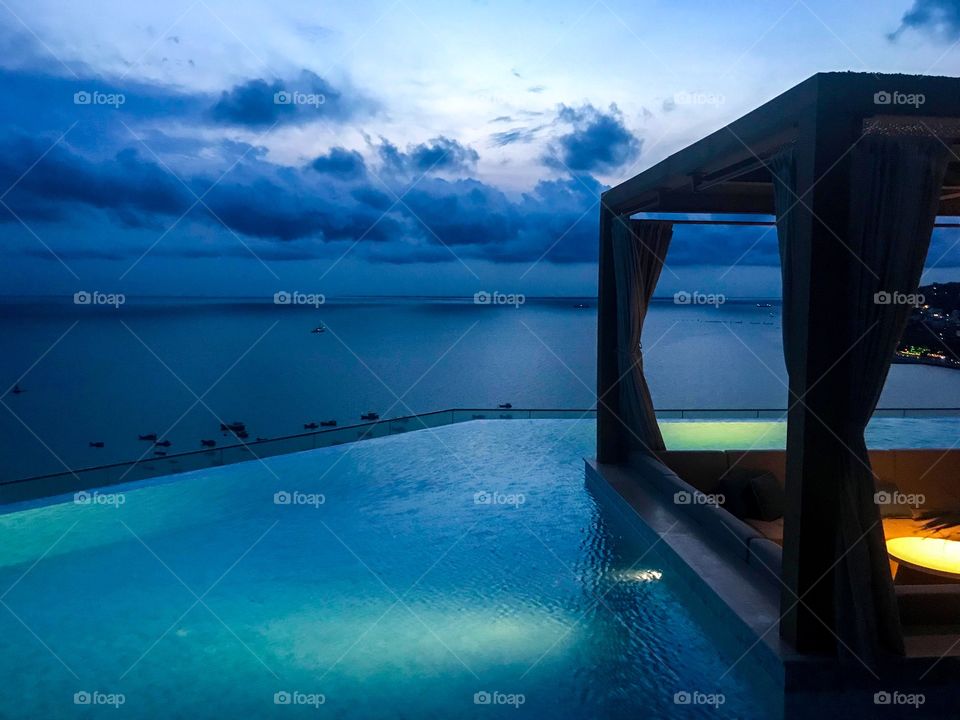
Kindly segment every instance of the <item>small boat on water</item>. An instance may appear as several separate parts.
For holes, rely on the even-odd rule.
[[[321,421],[320,424],[321,427],[336,427],[337,425],[337,421],[332,419],[331,420]]]
[[[20,384],[15,384],[11,392],[16,395],[25,392],[19,385]]]
[[[579,303],[573,306],[576,309],[589,309],[588,305],[581,303]]]
[[[311,330],[312,335],[313,334],[318,334],[323,333],[327,330],[325,326],[322,322],[320,325]]]
[[[773,307],[771,303],[758,303],[757,302],[756,307],[761,308],[769,308]]]
[[[104,442],[100,441],[92,441],[88,443],[89,447],[94,448],[103,448],[104,446]]]
[[[216,441],[211,439],[202,439],[200,442],[203,447],[215,447],[216,445]]]
[[[168,440],[164,440],[162,441],[158,441],[153,444],[157,447],[170,447],[172,443]]]
[[[238,422],[226,423],[221,423],[220,426],[221,431],[230,431],[235,433],[245,431],[246,429],[245,423],[237,421]]]
[[[316,429],[319,427],[318,423],[314,422],[310,422],[303,425],[304,429],[313,430],[311,429]]]
[[[509,403],[505,403],[498,405],[499,410],[500,409],[512,409],[512,404],[508,402]]]
[[[374,421],[379,419],[380,417],[378,413],[370,411],[360,416],[361,420],[370,421]]]
[[[156,433],[150,433],[138,435],[138,439],[141,441],[146,441],[155,442],[158,437]]]

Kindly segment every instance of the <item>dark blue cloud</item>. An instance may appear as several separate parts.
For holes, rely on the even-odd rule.
[[[379,153],[385,168],[393,172],[421,174],[435,172],[466,172],[473,168],[479,159],[479,155],[476,150],[453,139],[439,136],[424,143],[408,146],[406,153],[401,151],[389,141],[383,140],[379,148]]]
[[[148,240],[159,236],[185,213],[184,222],[206,227],[203,241],[165,239],[162,254],[183,257],[254,256],[221,228],[225,226],[251,244],[259,257],[277,260],[295,260],[328,255],[330,243],[362,241],[355,251],[361,256],[390,263],[449,262],[453,255],[502,262],[584,263],[596,261],[599,195],[606,188],[588,173],[541,181],[530,191],[515,197],[477,179],[448,180],[429,174],[407,193],[405,178],[388,190],[374,184],[368,175],[357,173],[330,184],[328,174],[318,172],[309,164],[300,168],[279,167],[253,152],[219,183],[217,173],[184,175],[185,186],[154,160],[129,147],[107,159],[92,159],[63,143],[53,147],[4,199],[21,218],[72,227],[92,213],[100,213],[115,228],[143,229]],[[777,265],[776,235],[751,228],[678,228],[670,264],[718,264]],[[49,146],[49,139],[17,136],[0,143],[0,181],[9,187]],[[58,256],[108,259],[139,254],[144,250],[137,243],[101,241],[99,246],[86,241],[56,246]],[[342,149],[322,157],[326,159],[352,155]],[[14,216],[2,211],[0,221],[16,223]],[[195,194],[205,198],[197,205]]]
[[[560,107],[556,116],[535,127],[508,129],[503,143],[531,140],[536,133],[553,133],[560,177],[542,181],[526,193],[507,193],[472,176],[480,155],[472,148],[444,135],[402,150],[386,139],[363,153],[336,147],[298,167],[276,165],[264,148],[203,133],[183,134],[182,127],[211,123],[212,107],[219,107],[220,121],[254,126],[272,121],[274,84],[265,80],[248,82],[222,95],[182,94],[159,87],[119,86],[95,79],[36,78],[1,71],[16,102],[0,105],[0,189],[15,186],[4,198],[14,213],[35,228],[62,258],[111,260],[138,256],[159,237],[165,236],[155,252],[166,257],[252,257],[246,243],[265,259],[294,260],[337,255],[357,240],[357,256],[393,263],[450,262],[452,249],[461,258],[505,262],[583,263],[596,261],[598,202],[604,187],[592,175],[593,170],[619,165],[639,153],[639,141],[627,131],[617,108]],[[709,241],[686,245],[679,229],[671,261],[676,264],[732,263],[757,236],[709,229]],[[129,93],[122,108],[75,106],[72,94],[85,88]],[[773,241],[753,252],[745,262],[777,264]],[[0,207],[0,222],[23,233],[15,216]],[[359,112],[360,104],[331,93],[342,101],[339,113]],[[22,251],[49,258],[31,242],[23,244]],[[537,113],[514,112],[520,123]],[[60,134],[75,121],[77,126],[63,139]],[[179,231],[164,236],[175,221]],[[267,114],[258,114],[268,98]]]
[[[46,212],[45,208],[63,212],[62,203],[76,203],[127,214],[123,219],[126,225],[138,215],[173,214],[185,212],[191,204],[189,191],[168,172],[155,163],[143,160],[132,147],[125,149],[109,159],[97,161],[82,156],[70,149],[66,143],[55,143],[56,137],[28,138],[15,133],[0,142],[0,185],[11,189],[4,201],[17,213],[35,217],[35,211]]]
[[[641,152],[642,142],[625,127],[622,114],[615,104],[611,104],[608,111],[604,112],[588,104],[577,108],[562,105],[557,119],[573,128],[552,143],[543,161],[550,166],[579,173],[612,171],[636,160]]]
[[[361,177],[366,173],[366,166],[363,156],[355,151],[349,151],[341,147],[333,147],[328,154],[319,156],[310,163],[310,167],[321,174],[332,175],[344,179],[349,179]]]
[[[380,214],[373,208],[355,203],[346,203],[331,190],[325,194],[305,180],[303,174],[281,171],[254,157],[233,171],[239,179],[216,182],[216,176],[198,175],[179,180],[166,168],[129,147],[108,160],[93,160],[71,150],[65,143],[53,145],[49,138],[30,140],[18,135],[0,143],[0,182],[5,187],[16,186],[3,200],[11,209],[0,212],[0,221],[16,222],[16,218],[48,220],[71,216],[84,208],[104,211],[120,226],[161,230],[172,220],[186,214],[191,219],[253,237],[288,241],[315,236],[326,240],[355,239],[364,232],[369,240],[385,240],[401,233],[396,221],[388,217],[377,223]]]
[[[210,111],[211,118],[221,123],[259,128],[278,124],[311,122],[320,119],[330,119],[343,120],[373,109],[375,105],[360,93],[343,94],[323,78],[305,69],[296,79],[286,81],[278,79],[252,79],[223,92]]]
[[[924,31],[945,41],[952,41],[960,38],[960,0],[914,0],[914,4],[903,16],[900,27],[894,32],[889,35],[890,39],[895,39],[907,29],[916,29]]]
[[[508,145],[520,143],[524,144],[533,142],[537,136],[546,126],[538,126],[531,128],[521,127],[515,128],[505,131],[495,133],[490,136],[491,142],[495,147],[503,147]]]
[[[229,124],[265,129],[274,124],[304,123],[320,120],[337,124],[377,112],[377,105],[363,93],[335,88],[315,74],[305,71],[292,81],[252,79],[220,93],[185,92],[178,89],[92,75],[66,77],[33,71],[0,69],[0,85],[4,93],[4,102],[0,103],[0,127],[14,128],[33,134],[44,128],[70,129],[70,137],[74,142],[85,141],[92,146],[103,146],[115,142],[128,142],[132,139],[131,130],[141,126],[156,128],[159,121],[174,121],[174,127]],[[186,144],[203,142],[181,136],[176,141]],[[112,97],[118,100],[113,103],[95,101]],[[158,129],[141,131],[162,134]],[[310,104],[311,96],[320,104]]]
[[[375,188],[363,186],[355,188],[351,192],[351,196],[359,202],[365,205],[381,211],[389,208],[394,205],[395,200],[385,193]]]

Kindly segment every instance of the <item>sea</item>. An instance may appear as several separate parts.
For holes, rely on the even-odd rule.
[[[203,438],[225,444],[219,423],[244,421],[251,438],[302,433],[304,424],[336,419],[340,426],[358,422],[362,413],[373,411],[385,418],[450,408],[487,408],[510,402],[516,408],[588,409],[596,404],[596,298],[285,298],[182,298],[154,297],[94,298],[84,302],[71,297],[8,297],[0,300],[0,481],[135,459],[146,451],[139,434],[154,433],[171,442],[168,453],[200,449]],[[786,408],[787,396],[779,301],[745,298],[712,305],[676,304],[672,299],[653,302],[643,334],[646,373],[656,405],[664,409]],[[893,365],[880,407],[960,407],[960,371],[919,365]]]

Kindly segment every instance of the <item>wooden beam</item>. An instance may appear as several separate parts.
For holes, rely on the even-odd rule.
[[[666,192],[658,194],[657,200],[643,212],[733,214],[753,214],[774,215],[772,185],[763,186],[755,186],[728,191],[717,188],[709,192]]]
[[[618,382],[619,372],[617,319],[618,315],[612,243],[612,228],[617,219],[609,210],[601,206],[599,221],[599,237],[597,369],[597,462],[602,463],[619,463],[626,459],[624,429],[618,418],[619,410],[619,395]]]
[[[878,119],[888,123],[902,117],[905,125],[923,122],[939,127],[943,118],[960,118],[960,78],[836,72],[817,74],[724,127],[603,193],[602,202],[613,212],[620,214],[659,210],[649,205],[649,200],[657,194],[693,190],[700,184],[727,180],[756,171],[758,158],[764,158],[784,145],[796,141],[800,118],[816,104],[818,91],[828,90],[837,102],[833,115],[842,123],[855,116],[862,129],[864,121]],[[924,97],[920,108],[904,103],[878,104],[877,96],[884,93],[912,94]],[[960,167],[955,167],[947,178],[958,176]],[[677,208],[677,211],[695,212],[698,210]]]
[[[694,175],[707,176],[755,159],[754,154],[763,156],[792,141],[796,134],[795,122],[802,110],[814,101],[814,76],[734,122],[604,193],[603,202],[613,211],[619,213],[633,212],[638,200],[651,191],[672,191],[691,188]]]

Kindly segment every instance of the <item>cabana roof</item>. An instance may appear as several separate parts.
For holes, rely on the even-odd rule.
[[[817,140],[849,138],[851,143],[869,127],[894,127],[901,131],[912,128],[917,134],[937,134],[946,139],[954,152],[945,177],[939,215],[960,215],[960,123],[944,125],[943,118],[960,118],[960,78],[844,72],[818,73],[747,114],[602,194],[604,207],[616,215],[640,213],[774,214],[772,178],[765,162],[784,145],[796,144],[801,152],[814,153]]]

